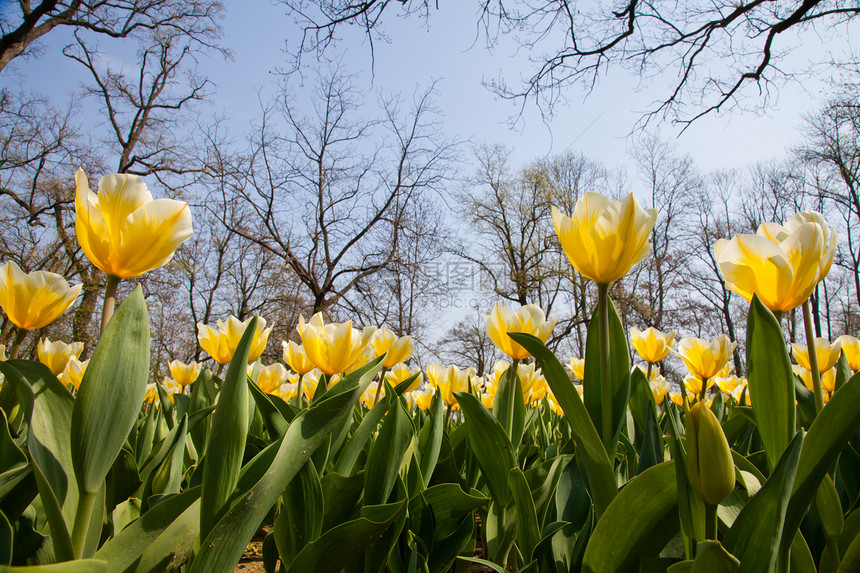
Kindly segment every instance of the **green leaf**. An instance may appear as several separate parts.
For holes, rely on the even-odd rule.
[[[282,497],[283,506],[274,523],[272,534],[281,560],[286,568],[305,546],[319,538],[322,532],[324,513],[323,493],[315,466],[311,463],[306,463],[287,487]]]
[[[0,409],[7,413],[7,419],[11,414],[11,418],[8,422],[18,434],[23,431],[25,422],[30,422],[34,405],[34,392],[31,386],[18,369],[30,362],[16,359],[9,361],[0,361],[0,372],[5,378],[0,390]]]
[[[465,416],[465,426],[467,430],[470,450],[475,457],[486,481],[490,494],[494,501],[504,508],[511,499],[511,492],[508,483],[508,474],[517,464],[511,443],[506,433],[500,424],[474,395],[458,391],[455,396]]]
[[[144,503],[151,495],[170,494],[179,493],[183,474],[183,462],[185,451],[185,445],[187,429],[187,416],[183,414],[179,421],[163,442],[159,452],[158,461],[145,483],[143,495]],[[149,507],[146,503],[144,510]]]
[[[712,541],[708,540],[698,544],[696,557],[691,569],[691,573],[734,573],[738,568],[740,563],[738,559],[729,553],[722,545],[719,541]]]
[[[288,426],[287,420],[271,397],[263,392],[256,384],[248,380],[247,384],[251,395],[254,400],[258,411],[261,415],[267,431],[272,439],[276,439],[282,436]],[[280,402],[286,406],[282,399]]]
[[[429,422],[425,423],[419,434],[420,469],[424,482],[424,487],[427,488],[429,484],[439,458],[444,432],[444,409],[443,400],[437,398],[434,402],[433,409]]]
[[[242,463],[248,433],[249,415],[249,398],[247,380],[248,355],[256,334],[258,317],[254,316],[250,321],[236,349],[227,371],[216,408],[212,415],[212,426],[203,463],[200,521],[200,536],[205,538],[226,510],[226,502],[232,494],[237,482]]]
[[[284,435],[250,462],[242,472],[244,481],[233,495],[230,508],[200,544],[200,550],[189,567],[189,573],[230,573],[262,521],[286,486],[310,457],[335,430],[340,428],[350,414],[361,392],[366,389],[379,367],[381,358],[348,375],[321,399],[299,414],[292,422]]]
[[[838,391],[842,386],[847,381],[852,377],[853,373],[848,362],[845,351],[841,349],[840,353],[840,357],[837,362],[835,368],[836,368],[835,385],[835,391]]]
[[[303,573],[312,571],[316,573],[339,573],[354,560],[362,555],[366,549],[380,538],[405,510],[406,500],[390,504],[364,507],[359,518],[339,525],[323,534],[320,538],[306,546],[295,559],[287,570],[288,573]]]
[[[519,468],[513,468],[508,475],[508,479],[517,513],[516,520],[518,534],[517,543],[526,561],[531,561],[534,550],[541,538],[536,511],[533,498],[524,474]]]
[[[825,534],[830,537],[837,537],[841,532],[843,528],[843,513],[842,508],[837,490],[832,480],[829,475],[825,475],[818,488],[815,499],[815,506],[818,511]]]
[[[492,412],[503,428],[515,449],[519,444],[524,430],[525,408],[521,383],[519,379],[517,366],[519,362],[515,360],[513,364],[502,374],[493,404]]]
[[[798,434],[790,443],[762,488],[749,500],[734,522],[724,541],[726,549],[742,562],[739,571],[768,573],[775,567],[790,495],[804,443],[803,434]]]
[[[518,343],[528,350],[539,362],[545,377],[554,395],[558,401],[573,432],[577,448],[577,455],[584,467],[596,513],[600,515],[617,495],[617,489],[614,468],[583,402],[562,366],[552,352],[548,350],[539,338],[521,333],[509,335]]]
[[[841,451],[860,427],[860,416],[856,407],[860,400],[860,374],[856,374],[837,392],[833,396],[811,425],[805,438],[786,515],[782,544],[791,542],[825,474],[835,465]]]
[[[630,361],[627,338],[623,325],[613,302],[609,299],[610,378],[612,401],[612,424],[613,436],[617,436],[625,420],[630,391]],[[602,415],[601,404],[601,390],[602,384],[601,373],[600,344],[602,329],[599,307],[596,307],[588,326],[587,331],[583,388],[583,396],[586,408],[595,427],[601,428]],[[604,445],[610,453],[615,451],[615,439],[612,443]]]
[[[18,483],[25,477],[30,470],[26,454],[16,445],[9,431],[9,427],[5,412],[0,408],[0,499],[4,496]]]
[[[762,440],[770,469],[774,468],[777,462],[795,434],[796,422],[794,375],[780,323],[755,295],[750,305],[747,330],[747,367],[748,389],[756,419],[758,430]]]
[[[365,486],[364,501],[365,505],[380,505],[386,503],[395,484],[402,459],[412,438],[412,427],[409,415],[403,406],[398,396],[391,391],[387,392],[389,405],[388,414],[382,424],[378,437],[370,449],[365,470]]]
[[[320,479],[322,485],[325,512],[322,530],[326,531],[339,524],[348,520],[358,505],[364,485],[364,476],[362,472],[346,477],[330,471]]]
[[[91,559],[81,559],[79,560],[71,561],[46,565],[11,567],[0,566],[0,573],[102,573],[107,571],[107,564],[103,561]]]
[[[79,489],[90,494],[98,492],[137,419],[144,398],[149,372],[150,348],[150,333],[148,315],[141,287],[139,285],[120,306],[109,322],[91,358],[76,396],[72,412],[70,437],[71,456]]]
[[[853,573],[860,570],[860,536],[856,536],[849,546],[843,557],[838,569],[838,573]]]
[[[199,528],[199,505],[200,487],[195,487],[158,503],[106,542],[96,553],[95,557],[108,563],[107,571],[111,573],[132,573],[155,572],[168,570],[168,564],[179,565],[187,559],[191,552]]]
[[[676,474],[674,462],[668,461],[653,467],[632,479],[620,492],[600,518],[586,548],[583,563],[583,571],[590,573],[633,570],[643,556],[658,554],[667,541],[677,533],[678,527]]]
[[[490,499],[481,495],[479,491],[473,490],[468,495],[458,484],[450,483],[444,483],[435,485],[421,492],[420,496],[415,496],[410,502],[410,515],[412,512],[413,500],[422,499],[432,513],[435,526],[432,538],[424,541],[441,540],[453,535],[460,526],[463,518],[479,507],[488,503]]]

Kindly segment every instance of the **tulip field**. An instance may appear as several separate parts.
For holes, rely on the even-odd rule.
[[[190,212],[184,202],[152,198],[141,179],[127,175],[106,176],[93,193],[82,170],[77,177],[76,230],[81,250],[107,276],[100,338],[88,361],[80,361],[83,346],[75,341],[39,341],[37,361],[17,356],[24,335],[53,321],[73,304],[81,288],[50,272],[26,273],[10,262],[0,265],[0,306],[19,332],[0,364],[0,571],[229,573],[234,570],[252,538],[262,536],[263,569],[270,573],[533,571],[538,572],[860,572],[860,343],[847,333],[832,342],[813,336],[807,299],[831,267],[838,237],[819,213],[803,212],[784,222],[764,222],[757,233],[718,240],[713,250],[728,288],[748,299],[747,340],[680,338],[675,333],[625,328],[608,288],[649,255],[649,236],[658,215],[631,196],[617,200],[586,192],[569,215],[553,209],[555,229],[573,268],[595,284],[599,299],[588,326],[585,357],[556,356],[546,345],[556,323],[537,306],[495,306],[485,318],[487,335],[508,358],[480,377],[470,364],[410,364],[414,342],[383,327],[330,321],[321,314],[300,318],[294,340],[270,341],[265,316],[198,324],[198,342],[209,358],[205,364],[172,362],[169,377],[155,380],[150,371],[150,322],[141,288],[117,301],[117,284],[164,265],[192,232]],[[787,345],[781,322],[783,313],[802,306],[808,344]],[[670,353],[681,359],[689,374],[680,385],[668,382],[659,369]],[[272,343],[283,349],[283,363],[262,364],[261,354]],[[746,360],[744,375],[732,371],[732,358],[739,345]]]

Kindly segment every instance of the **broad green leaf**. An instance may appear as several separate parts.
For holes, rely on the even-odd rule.
[[[539,526],[533,498],[523,471],[517,467],[512,469],[508,475],[508,479],[517,513],[516,520],[518,536],[517,542],[525,560],[531,561],[534,550],[541,538]]]
[[[77,393],[72,411],[70,441],[72,460],[79,489],[89,495],[98,492],[137,419],[144,397],[149,374],[150,346],[150,333],[148,315],[142,290],[139,285],[119,307],[109,322],[91,358]]]
[[[257,410],[262,417],[263,421],[271,439],[276,439],[284,433],[289,424],[271,397],[263,392],[256,383],[249,380],[247,383],[250,394],[256,405]]]
[[[0,511],[0,565],[9,565],[12,559],[14,531],[6,516]]]
[[[212,415],[212,427],[207,443],[206,454],[203,460],[200,523],[200,538],[205,538],[226,510],[226,502],[232,494],[236,485],[241,467],[245,449],[249,419],[249,396],[247,384],[248,355],[256,334],[258,317],[254,316],[250,321],[236,349],[225,376],[216,408]]]
[[[322,534],[324,512],[323,493],[315,466],[311,463],[306,463],[287,487],[282,497],[283,505],[274,523],[272,534],[279,556],[286,568],[307,544],[314,541]]]
[[[851,543],[843,556],[838,568],[838,573],[854,573],[860,570],[860,536],[856,536]]]
[[[163,455],[158,456],[161,460],[154,469],[146,483],[144,489],[143,497],[145,504],[145,509],[149,507],[146,501],[150,496],[179,493],[183,474],[183,463],[185,451],[185,445],[187,430],[187,417],[184,413],[178,422],[163,443],[162,447]]]
[[[190,554],[199,528],[199,505],[200,487],[195,487],[175,496],[170,497],[152,507],[144,514],[110,539],[97,552],[95,557],[108,563],[107,571],[111,573],[133,572],[138,573],[163,571],[168,570],[168,564],[178,565],[184,562]]]
[[[719,541],[712,541],[708,540],[698,544],[696,557],[691,569],[691,573],[733,573],[737,571],[740,563],[738,559],[729,553],[722,545]]]
[[[766,573],[773,570],[776,564],[782,532],[789,500],[804,442],[803,433],[795,437],[784,452],[773,471],[762,487],[747,503],[736,519],[724,541],[725,548],[741,561],[740,572]]]
[[[545,377],[554,395],[558,401],[573,432],[577,447],[577,455],[584,467],[596,513],[600,515],[617,495],[617,489],[614,469],[606,450],[581,398],[558,360],[537,337],[522,333],[510,335],[514,340],[528,350],[539,362]]]
[[[840,452],[860,427],[860,411],[856,408],[860,400],[860,374],[855,374],[839,391],[834,393],[831,399],[812,424],[805,438],[786,515],[783,537],[783,543],[790,543],[802,520],[824,476],[836,463]]]
[[[369,546],[378,540],[405,510],[407,502],[403,501],[379,506],[364,506],[359,518],[339,525],[323,534],[320,538],[306,546],[295,559],[287,570],[288,573],[303,573],[312,571],[316,573],[339,573],[354,560],[362,555]]]
[[[458,391],[455,396],[466,418],[464,426],[467,432],[470,450],[477,460],[493,500],[504,508],[512,498],[508,483],[508,474],[517,464],[510,440],[501,425],[474,395]]]
[[[818,488],[815,499],[815,506],[818,511],[825,534],[831,537],[837,537],[841,532],[843,528],[843,512],[838,493],[832,479],[829,475],[825,475]]]
[[[493,404],[492,412],[503,428],[515,449],[518,447],[524,431],[525,407],[521,383],[519,379],[517,367],[518,361],[515,362],[502,374]]]
[[[401,461],[412,438],[412,426],[409,416],[398,397],[391,392],[387,392],[387,399],[389,403],[388,414],[382,424],[378,437],[370,449],[365,470],[365,482],[364,505],[380,505],[386,503],[397,479]]]
[[[0,566],[0,573],[99,573],[103,573],[107,571],[107,564],[103,561],[91,559],[82,559],[67,562],[44,565],[13,567]]]
[[[442,540],[435,541],[428,560],[429,570],[434,573],[448,571],[461,553],[474,553],[475,537],[475,520],[470,516],[462,519],[458,527],[453,533]]]
[[[283,436],[252,460],[243,471],[247,482],[255,481],[249,486],[243,482],[233,495],[230,508],[200,544],[200,549],[189,567],[189,573],[230,573],[262,521],[286,486],[310,457],[335,430],[340,428],[350,414],[360,395],[369,385],[381,362],[380,357],[347,376],[318,401],[302,412],[294,419]]]
[[[424,480],[424,487],[427,488],[429,484],[439,458],[444,432],[444,404],[442,400],[437,398],[434,401],[432,414],[429,420],[425,422],[419,434],[420,468],[421,474]]]
[[[613,435],[611,443],[603,443],[608,452],[615,452],[615,439],[625,420],[630,391],[630,361],[627,338],[623,325],[613,302],[609,300],[610,377],[612,401],[612,424]],[[599,307],[595,309],[587,329],[583,391],[584,402],[595,428],[601,428],[602,411],[600,343],[602,330]]]
[[[599,519],[586,548],[583,563],[583,571],[590,573],[633,570],[642,557],[648,555],[657,555],[668,540],[678,532],[678,506],[675,464],[669,461],[650,468],[634,478],[624,487]]]
[[[781,326],[771,311],[769,311],[754,294],[749,310],[747,330],[747,369],[748,389],[756,419],[757,427],[767,455],[769,468],[773,469],[794,436],[796,427],[795,414],[796,410],[795,401],[794,375]]]
[[[483,497],[478,490],[473,490],[468,495],[458,484],[450,483],[444,483],[432,486],[421,493],[421,497],[433,514],[435,526],[433,532],[433,537],[426,541],[441,540],[453,534],[459,528],[463,518],[479,507],[488,503],[490,498]],[[410,514],[412,505],[410,500]]]
[[[841,349],[840,353],[840,357],[836,364],[835,389],[837,391],[841,388],[843,384],[849,380],[852,376],[853,372],[848,362],[845,351]]]
[[[0,390],[0,409],[7,413],[8,422],[18,434],[23,431],[25,423],[29,423],[31,418],[34,405],[34,391],[29,383],[18,369],[27,365],[30,361],[16,360],[0,361],[0,372],[5,378]]]
[[[9,431],[9,427],[5,412],[0,408],[0,499],[4,496],[18,483],[25,477],[30,470],[28,464],[29,463],[26,455],[15,443]]]
[[[320,481],[322,487],[325,513],[322,530],[326,531],[339,524],[348,520],[358,505],[364,485],[364,476],[363,471],[347,477],[331,472],[324,475]]]

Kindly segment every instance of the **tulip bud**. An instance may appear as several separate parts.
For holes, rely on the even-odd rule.
[[[719,422],[716,417],[703,401],[699,401],[691,409],[686,417],[687,475],[690,483],[700,498],[707,504],[716,505],[722,501],[733,491],[735,482],[735,471],[729,446]]]

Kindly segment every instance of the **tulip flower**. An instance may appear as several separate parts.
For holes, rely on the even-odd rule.
[[[818,372],[823,373],[829,370],[835,366],[841,354],[842,341],[838,339],[832,344],[826,339],[819,337],[814,340],[815,350]],[[808,350],[805,345],[792,344],[792,355],[800,366],[809,371],[813,371],[813,366],[810,361],[810,356]]]
[[[640,331],[635,328],[631,328],[631,334],[630,341],[631,345],[638,353],[642,359],[649,363],[653,364],[661,361],[666,358],[675,342],[675,337],[676,333],[673,331],[665,334],[653,327],[649,327],[644,331]]]
[[[383,327],[376,330],[370,342],[374,352],[374,358],[384,355],[386,355],[382,366],[387,369],[407,360],[411,357],[414,349],[412,337],[408,336],[397,337],[391,330]]]
[[[28,274],[23,272],[13,261],[0,265],[0,305],[12,323],[20,329],[9,355],[14,358],[26,331],[42,328],[52,322],[70,307],[80,292],[82,285],[69,286],[68,282],[60,275],[45,271],[34,271]]]
[[[699,396],[705,392],[713,386],[715,378],[710,378],[706,379],[706,382],[694,375],[689,374],[683,378],[684,387],[688,394]]]
[[[314,367],[313,363],[310,361],[302,345],[292,341],[282,341],[283,355],[283,360],[292,370],[300,375],[310,372]]]
[[[831,368],[821,373],[820,380],[823,391],[828,392],[835,392],[836,368]],[[814,391],[814,384],[811,371],[806,367],[799,365],[793,365],[793,370],[796,375],[800,377],[806,387],[810,390]]]
[[[454,365],[445,368],[438,364],[429,364],[426,369],[428,380],[431,386],[438,388],[445,403],[453,408],[455,408],[459,406],[454,395],[455,392],[467,392],[469,388],[469,379],[474,375],[474,371],[471,367],[463,370]]]
[[[168,364],[169,370],[174,381],[183,387],[185,387],[193,383],[198,377],[202,369],[202,365],[194,361],[186,364],[178,360],[173,360]]]
[[[860,341],[855,337],[848,335],[843,335],[837,338],[837,342],[841,342],[841,347],[845,354],[850,368],[855,372],[860,370]]]
[[[155,383],[147,383],[144,399],[144,403],[149,404],[153,404],[157,395],[157,389]]]
[[[435,394],[435,387],[429,387],[424,389],[411,391],[411,395],[417,408],[425,411],[429,409],[432,399]]]
[[[720,335],[710,341],[692,337],[685,338],[680,341],[675,352],[684,362],[691,374],[700,380],[705,380],[715,377],[728,363],[738,343],[732,341],[725,335]]]
[[[76,235],[84,253],[93,264],[107,274],[122,279],[135,277],[164,265],[172,258],[177,247],[192,235],[191,213],[186,202],[169,199],[153,199],[142,179],[136,175],[120,174],[106,175],[100,179],[97,195],[90,190],[88,180],[83,170],[79,169],[76,175]]]
[[[375,327],[366,327],[360,332],[352,327],[352,320],[345,323],[333,323],[325,324],[322,317],[322,313],[316,313],[307,323],[301,316],[297,328],[302,340],[302,344],[309,359],[319,370],[328,375],[343,373],[361,358],[366,349],[375,330]]]
[[[55,376],[59,376],[64,370],[67,364],[71,358],[79,358],[83,350],[83,342],[76,342],[68,344],[57,340],[53,342],[46,338],[44,338],[39,341],[37,348],[38,358],[40,362],[48,367]]]
[[[723,376],[716,375],[712,380],[719,387],[721,391],[727,394],[732,394],[737,387],[741,386],[745,387],[747,383],[745,379],[735,375]]]
[[[201,347],[217,362],[224,365],[231,361],[244,332],[250,322],[251,318],[241,322],[232,315],[225,321],[217,320],[217,329],[198,323],[198,341]],[[256,361],[262,354],[268,341],[268,337],[273,327],[266,329],[266,322],[261,316],[257,322],[257,327],[251,347],[249,351],[248,362]]]
[[[77,357],[71,356],[67,362],[62,372],[58,376],[58,378],[62,383],[73,386],[75,390],[79,389],[82,379],[90,360],[79,361]]]
[[[751,406],[750,398],[747,385],[744,379],[744,383],[737,386],[732,390],[730,394],[737,404],[742,405]]]
[[[661,405],[669,391],[670,387],[669,383],[664,376],[658,374],[654,376],[653,380],[650,383],[653,397],[657,406]]]
[[[689,411],[686,418],[687,474],[690,484],[699,497],[707,504],[714,507],[714,519],[716,518],[715,507],[733,491],[735,483],[735,471],[730,448],[719,422],[704,401],[699,401]],[[716,523],[713,523],[713,533],[716,534]]]
[[[410,386],[406,390],[405,392],[411,392],[416,390],[421,384],[423,380],[423,375],[419,369],[411,370],[409,368],[404,362],[400,362],[392,367],[387,373],[386,371],[384,378],[391,386],[395,387],[409,378],[417,374],[417,376]]]
[[[501,304],[496,304],[489,316],[485,314],[486,326],[486,332],[497,347],[514,360],[520,360],[531,356],[522,346],[515,342],[508,336],[508,332],[521,332],[531,334],[545,342],[551,333],[557,320],[557,316],[547,320],[543,311],[537,305],[524,305],[515,312]]]
[[[644,210],[632,193],[620,200],[614,201],[598,193],[587,192],[576,203],[573,214],[569,217],[556,208],[552,209],[553,222],[563,248],[573,267],[581,274],[598,284],[609,284],[625,276],[632,266],[647,257],[650,251],[649,238],[657,219],[657,209]]]
[[[266,394],[276,394],[282,385],[288,378],[288,374],[286,368],[280,364],[274,364],[262,367],[259,369],[256,382],[258,387]]]
[[[584,370],[585,362],[584,358],[578,358],[572,355],[569,362],[566,366],[577,380],[581,381],[584,380]]]

